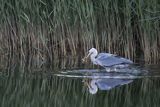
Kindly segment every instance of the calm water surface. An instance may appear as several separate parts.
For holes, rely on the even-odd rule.
[[[72,61],[69,60],[60,62],[54,64],[52,69],[38,68],[34,68],[27,70],[23,69],[19,67],[13,69],[5,70],[1,70],[0,81],[0,106],[3,107],[160,107],[160,65],[145,65],[139,67],[138,65],[126,73],[125,70],[123,72],[105,73],[101,68],[90,65],[83,65],[78,61]],[[98,80],[100,85],[98,85],[99,90],[95,93],[90,93],[87,83],[90,84],[92,80]],[[108,89],[104,90],[100,89],[102,84],[103,89],[106,85]],[[113,87],[108,88],[109,83]],[[142,70],[144,72],[138,72]]]

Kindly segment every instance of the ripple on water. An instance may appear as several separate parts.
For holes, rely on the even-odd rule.
[[[94,79],[98,78],[96,79],[103,78],[105,79],[109,78],[126,79],[130,79],[143,78],[150,75],[146,75],[148,74],[148,71],[141,68],[135,67],[137,68],[133,67],[135,68],[119,69],[118,70],[109,72],[105,71],[105,69],[72,69],[68,70],[68,69],[60,71],[57,73],[53,75],[58,76],[64,77],[77,78],[96,78]]]

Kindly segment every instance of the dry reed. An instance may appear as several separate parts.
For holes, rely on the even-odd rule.
[[[159,18],[160,14],[160,4],[159,0],[146,0],[145,2],[142,0],[123,0],[119,1],[115,0],[103,0],[99,1],[93,0],[38,0],[12,0],[14,1],[6,0],[0,0],[0,13],[1,17],[0,22],[0,47],[1,63],[3,59],[7,60],[11,63],[17,60],[21,61],[22,59],[26,64],[30,64],[34,60],[38,63],[52,62],[58,57],[67,56],[69,55],[74,56],[83,55],[89,48],[94,47],[100,51],[104,51],[121,55],[129,58],[135,60],[138,58],[142,58],[148,63],[155,63],[159,61],[160,57],[160,36],[159,38],[160,32],[159,30],[160,28]]]

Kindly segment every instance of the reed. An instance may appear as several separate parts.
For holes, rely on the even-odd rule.
[[[155,63],[159,61],[160,57],[160,36],[159,38],[160,32],[159,20],[160,12],[160,4],[159,0],[146,0],[145,2],[142,0],[120,0],[122,1],[114,0],[102,0],[100,1],[92,0],[29,0],[0,0],[0,44],[0,49],[1,63],[2,59],[23,60],[27,63],[31,63],[35,59],[38,63],[51,62],[57,57],[61,57],[70,55],[72,56],[83,55],[89,48],[94,47],[101,51],[106,51],[111,53],[115,53],[129,58],[135,60],[138,58],[142,58],[148,63]]]

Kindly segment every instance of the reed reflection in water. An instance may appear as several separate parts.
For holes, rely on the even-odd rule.
[[[82,68],[90,67],[95,68],[91,65],[83,66],[78,64],[78,60],[73,61],[69,60],[62,60],[65,61],[61,63],[57,61],[54,65],[52,69],[48,69],[43,66],[37,68],[32,67],[29,71],[20,67],[15,67],[9,70],[5,71],[5,70],[1,71],[0,80],[0,106],[3,107],[60,107],[107,107],[105,106],[112,107],[159,107],[160,105],[160,78],[148,77],[147,78],[135,79],[132,83],[117,87],[107,91],[103,91],[99,90],[95,95],[90,94],[87,88],[82,81],[82,78],[74,78],[58,77],[52,74],[60,69],[67,68],[78,68],[78,65]],[[157,66],[157,72],[159,69]],[[158,75],[158,73],[155,74]]]
[[[160,87],[160,83],[159,79],[152,79],[148,78],[140,79],[135,80],[133,83],[119,87],[113,89],[108,91],[98,91],[97,94],[93,95],[88,92],[86,87],[82,84],[82,79],[74,78],[67,78],[50,76],[49,74],[35,74],[37,75],[29,74],[31,75],[25,74],[12,74],[9,76],[1,76],[0,95],[0,103],[2,107],[25,107],[29,106],[40,107],[82,107],[86,106],[91,107],[98,107],[96,106],[104,107],[108,106],[115,107],[120,107],[118,106],[125,107],[133,107],[131,106],[137,107],[141,106],[142,107],[158,107],[160,104],[159,100],[160,98],[160,92],[159,94]]]

